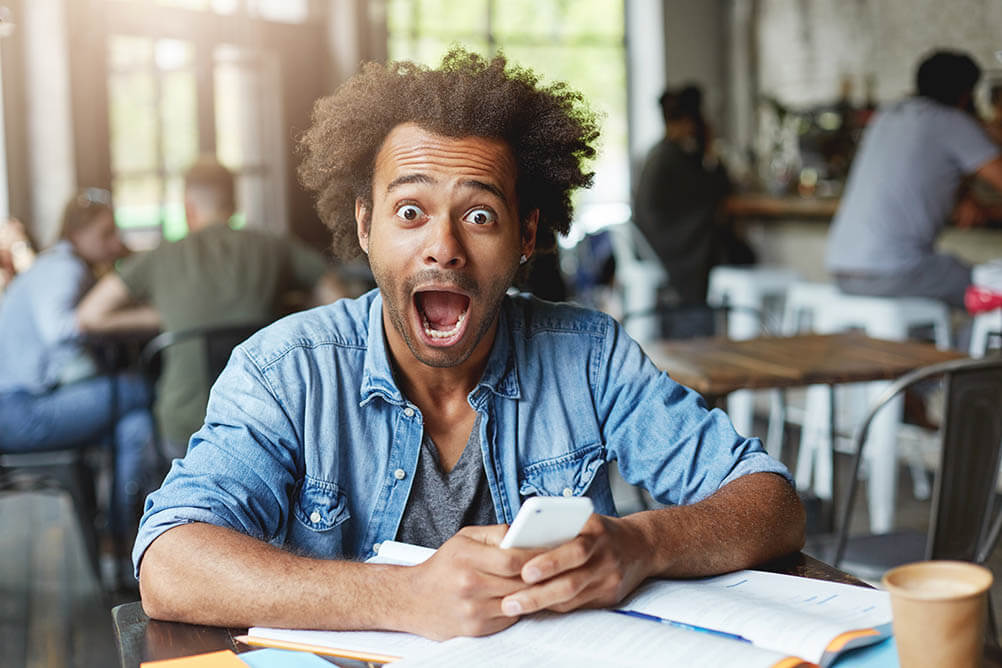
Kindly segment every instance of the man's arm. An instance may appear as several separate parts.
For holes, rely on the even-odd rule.
[[[336,629],[381,629],[407,631],[438,639],[462,635],[482,635],[502,630],[526,613],[545,608],[563,610],[616,604],[649,576],[683,577],[713,574],[750,566],[798,549],[803,545],[804,512],[790,485],[776,474],[762,473],[741,477],[698,504],[639,513],[620,519],[593,515],[580,537],[548,552],[498,548],[505,526],[467,527],[447,542],[427,562],[411,568],[300,557],[230,529],[194,522],[170,529],[151,543],[141,563],[140,586],[144,608],[151,617],[211,625],[301,627]]]
[[[77,319],[82,332],[103,332],[129,330],[152,330],[161,328],[162,324],[159,312],[150,305],[135,305],[126,285],[116,273],[112,272],[103,277],[83,298],[77,308]]]
[[[800,549],[804,543],[805,514],[799,500],[791,485],[779,475],[771,473],[753,473],[734,480],[700,503],[636,513],[620,519],[593,515],[580,535],[572,541],[527,561],[521,572],[523,580],[533,586],[505,597],[501,607],[506,614],[519,615],[543,609],[565,611],[583,607],[602,607],[618,603],[648,577],[689,577],[710,575],[749,567]]]
[[[984,181],[1000,192],[1002,192],[1002,155],[1001,155],[986,163],[976,170],[974,176]]]
[[[266,626],[333,629],[381,629],[407,631],[438,639],[462,635],[484,635],[504,629],[518,620],[501,612],[501,598],[526,586],[518,574],[528,560],[539,552],[495,548],[504,532],[505,526],[467,527],[447,542],[427,561],[413,568],[301,557],[230,529],[202,523],[189,523],[170,529],[153,541],[142,559],[139,581],[143,605],[149,617],[221,626]]]

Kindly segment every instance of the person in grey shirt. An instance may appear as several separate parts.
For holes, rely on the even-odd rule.
[[[938,51],[924,59],[917,70],[917,94],[880,110],[867,129],[851,169],[843,198],[829,232],[826,263],[840,288],[846,293],[879,296],[919,296],[939,299],[955,307],[962,307],[964,293],[971,280],[971,267],[957,257],[935,251],[936,238],[950,219],[963,228],[986,221],[985,209],[967,193],[965,181],[973,175],[1002,191],[1002,156],[973,114],[972,94],[981,70],[969,56],[960,52]]]

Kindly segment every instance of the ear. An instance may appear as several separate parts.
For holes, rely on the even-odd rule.
[[[368,254],[369,229],[371,221],[371,213],[367,208],[365,204],[360,198],[356,198],[355,207],[356,231],[359,244],[363,252]]]
[[[533,209],[526,218],[522,226],[522,239],[521,250],[523,255],[530,257],[534,250],[536,242],[536,236],[538,225],[539,213],[539,209]]]

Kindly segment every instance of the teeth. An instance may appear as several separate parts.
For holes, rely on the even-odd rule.
[[[429,336],[438,339],[445,339],[454,336],[459,330],[466,316],[465,312],[459,316],[455,324],[448,330],[438,330],[433,328],[426,316],[422,315],[423,325],[425,333]]]

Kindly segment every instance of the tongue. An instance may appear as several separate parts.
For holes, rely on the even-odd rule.
[[[431,325],[437,329],[449,328],[453,326],[466,309],[469,301],[468,297],[454,293],[437,291],[421,292],[421,309]]]

